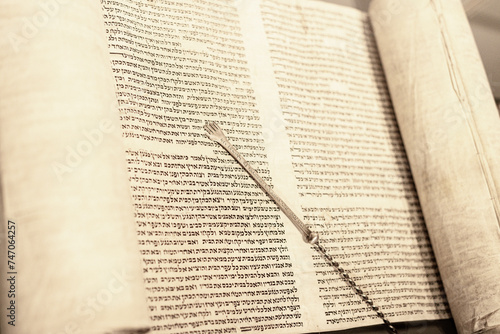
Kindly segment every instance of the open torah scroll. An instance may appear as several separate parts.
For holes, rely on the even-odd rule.
[[[459,0],[374,0],[368,13],[315,1],[123,0],[118,1],[6,0],[0,3],[0,170],[2,229],[1,333],[130,333],[151,331],[161,333],[298,333],[337,330],[378,324],[378,319],[306,244],[273,203],[221,148],[204,136],[203,123],[216,119],[245,158],[303,218],[308,227],[322,235],[322,242],[393,323],[453,318],[460,333],[496,332],[499,324],[499,182],[500,120],[465,16]]]

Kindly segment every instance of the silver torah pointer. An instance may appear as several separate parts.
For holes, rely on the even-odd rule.
[[[388,333],[393,334],[397,334],[397,330],[385,316],[383,312],[374,304],[373,300],[369,298],[344,269],[340,265],[327,251],[325,247],[319,243],[319,235],[311,231],[289,207],[257,173],[230,143],[216,122],[207,122],[204,126],[208,137],[212,140],[218,143],[243,167],[263,190],[277,205],[281,210],[290,220],[300,232],[303,236],[305,242],[311,244],[323,256],[327,263],[335,269],[339,275],[365,303],[383,322]]]

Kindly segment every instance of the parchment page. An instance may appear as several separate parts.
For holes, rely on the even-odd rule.
[[[1,333],[134,333],[147,331],[148,321],[129,192],[112,78],[104,36],[101,8],[97,1],[2,1],[0,7],[0,164],[2,208],[1,257]]]
[[[500,333],[500,257],[499,204],[498,193],[500,181],[500,121],[477,50],[460,1],[379,1],[372,2],[370,13],[395,109],[414,177],[427,226],[457,329],[461,333]]]
[[[348,270],[359,286],[370,295],[392,321],[448,318],[447,306],[398,129],[367,15],[359,11],[312,1],[260,1],[260,5],[242,3],[257,13],[263,24],[263,38],[255,37],[259,32],[255,20],[242,18],[249,50],[257,50],[250,63],[258,83],[256,90],[267,114],[268,149],[272,150],[271,174],[287,196],[313,230],[320,232],[322,242],[333,256]],[[323,259],[303,251],[302,246],[294,246],[301,271],[298,275],[309,284],[308,307],[312,316],[309,322],[319,330],[344,328],[373,324],[379,321],[325,263]]]

